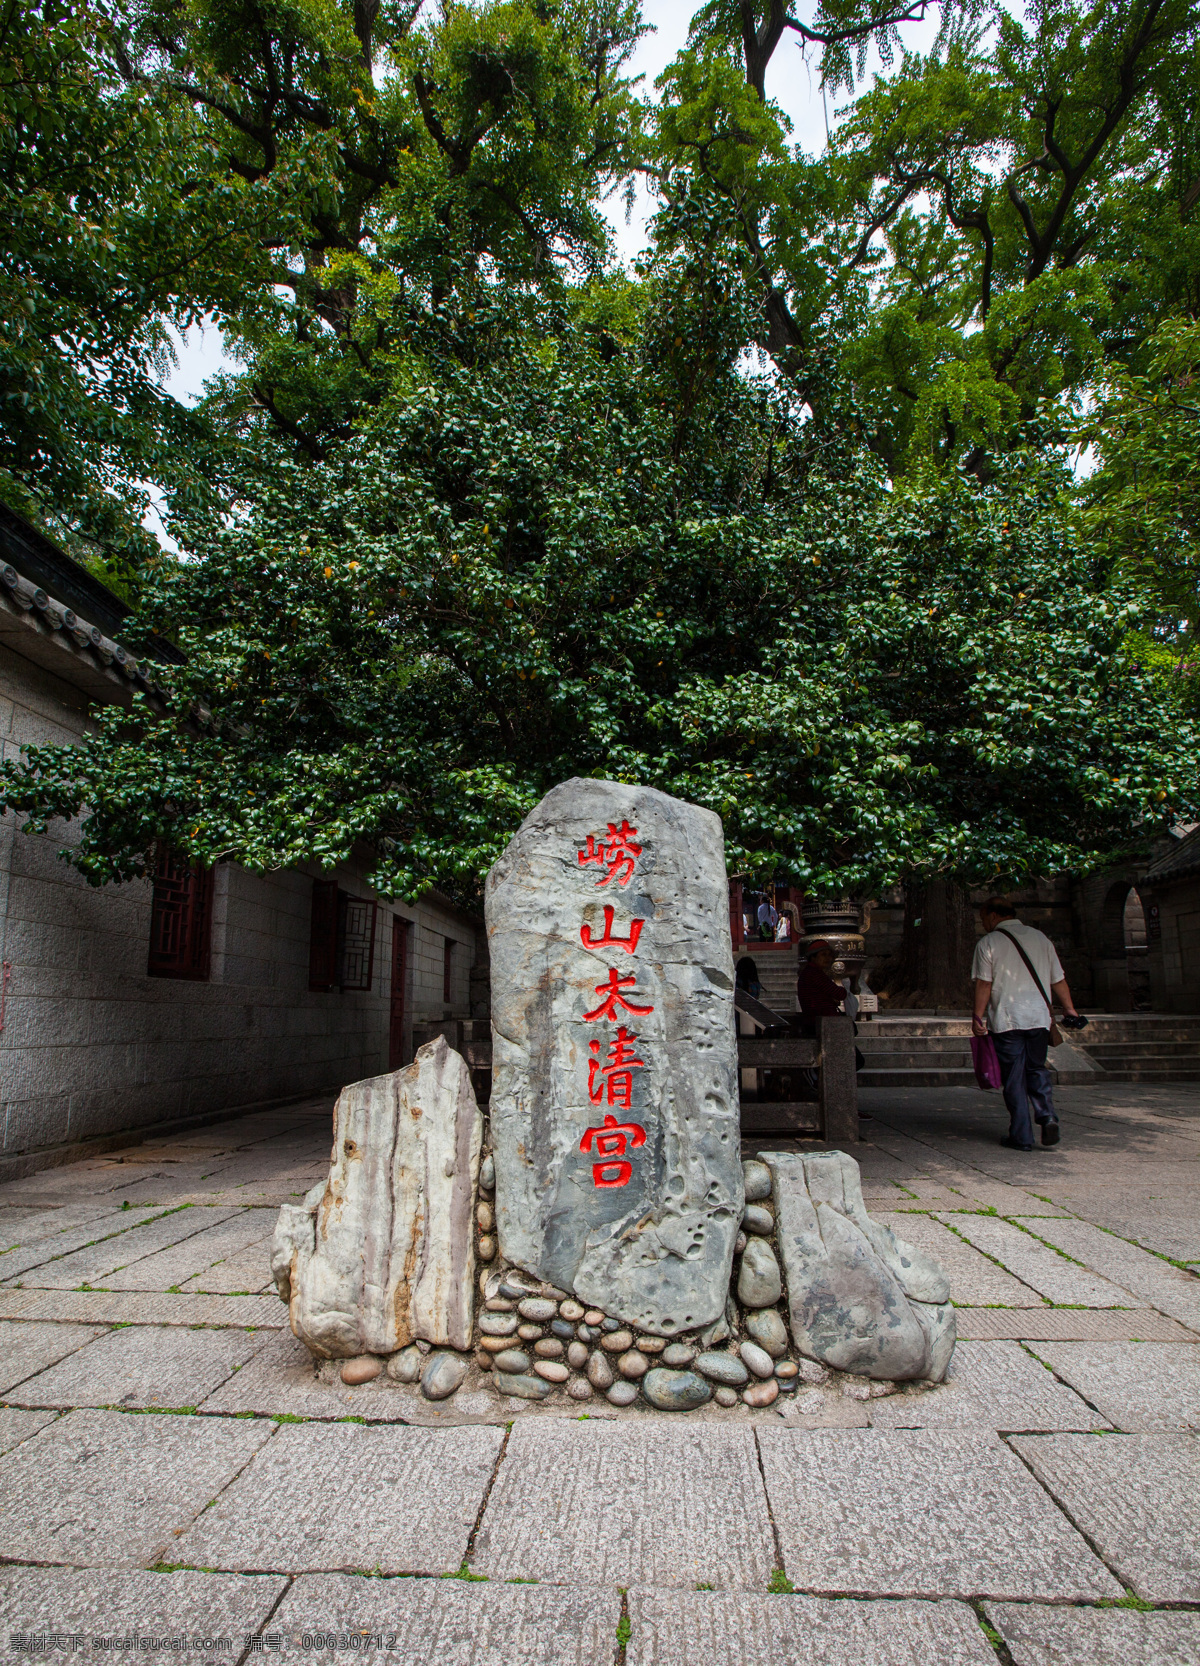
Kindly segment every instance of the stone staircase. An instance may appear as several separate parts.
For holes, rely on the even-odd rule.
[[[754,960],[762,987],[761,1002],[776,1012],[782,1014],[795,1014],[798,1010],[796,988],[799,969],[798,953],[795,945],[779,946],[757,944],[750,942],[735,954],[735,961],[748,957]]]
[[[867,1062],[858,1077],[859,1087],[974,1086],[970,1049],[971,1024],[967,1014],[941,1014],[898,1011],[859,1025],[858,1045]],[[1089,1013],[1088,1029],[1069,1036],[1098,1068],[1094,1073],[1072,1070],[1063,1078],[1079,1084],[1090,1080],[1162,1082],[1200,1081],[1200,1018],[1181,1015]]]

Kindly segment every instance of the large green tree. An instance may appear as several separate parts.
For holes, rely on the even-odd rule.
[[[186,558],[150,567],[140,622],[173,631],[190,660],[163,673],[172,709],[104,713],[80,750],[39,749],[7,771],[8,801],[33,827],[88,809],[78,861],[97,882],[142,871],[155,841],[261,868],[372,846],[380,886],[413,892],[432,880],[469,896],[516,823],[548,787],[573,772],[648,781],[719,811],[736,866],[789,871],[815,889],[866,891],[908,875],[991,881],[1103,859],[1199,804],[1196,736],[1173,692],[1127,643],[1146,613],[1133,567],[1096,556],[1045,398],[1063,390],[1039,372],[998,415],[928,446],[908,406],[887,417],[868,341],[894,306],[903,260],[870,248],[881,110],[906,99],[876,86],[828,159],[799,157],[763,94],[774,20],[826,49],[831,76],[857,41],[887,37],[901,15],[844,0],[809,27],[778,13],[706,11],[652,111],[638,104],[624,70],[641,24],[631,7],[504,0],[430,14],[350,5],[153,4],[130,22],[128,84],[178,105],[206,138],[213,177],[272,209],[225,325],[243,363],[208,399],[227,513],[181,496],[174,524]],[[943,246],[960,288],[920,376],[929,410],[952,369],[1004,405],[1004,370],[963,296],[974,292],[929,191],[907,194],[878,234]],[[998,21],[987,41],[963,34],[958,11],[937,62],[898,70],[926,144],[946,76],[999,80],[1012,127],[1017,70],[995,58]],[[652,251],[634,276],[612,268],[600,198],[643,168],[662,196]],[[1024,290],[1009,255],[992,269],[994,293]],[[1077,14],[1094,57],[1104,18]]]

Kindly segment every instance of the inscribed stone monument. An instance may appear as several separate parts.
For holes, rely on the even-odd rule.
[[[501,1255],[549,1283],[646,1332],[667,1336],[722,1320],[743,1204],[732,960],[722,828],[718,816],[652,789],[592,779],[573,779],[552,790],[527,818],[487,877],[486,912],[491,962],[493,1045],[491,1128],[497,1187],[497,1225]]]
[[[340,1094],[334,1113],[334,1144],[329,1179],[311,1190],[301,1205],[282,1208],[273,1243],[272,1272],[296,1335],[318,1356],[390,1355],[416,1340],[466,1350],[472,1338],[475,1293],[474,1214],[483,1125],[465,1062],[441,1037],[419,1049],[413,1064],[398,1072],[349,1085]]]

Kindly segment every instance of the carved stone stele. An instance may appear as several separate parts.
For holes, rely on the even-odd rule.
[[[716,814],[647,787],[577,777],[553,789],[526,819],[487,877],[486,914],[491,958],[493,1082],[490,1112],[500,1250],[507,1260],[643,1331],[666,1336],[712,1324],[724,1314],[734,1245],[743,1207],[731,941],[722,827]]]
[[[465,1061],[440,1037],[420,1049],[407,1068],[345,1087],[334,1111],[334,1142],[329,1179],[311,1190],[302,1205],[282,1207],[273,1243],[272,1273],[296,1336],[320,1357],[390,1354],[418,1339],[459,1349],[470,1347],[475,1299],[474,1215],[483,1126]]]

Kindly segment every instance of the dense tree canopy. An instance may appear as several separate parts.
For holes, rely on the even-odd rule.
[[[852,82],[856,46],[891,41],[909,11],[838,0],[805,22],[776,5],[706,6],[655,100],[641,99],[626,75],[641,19],[625,0],[487,0],[431,12],[391,5],[139,0],[114,35],[121,90],[179,124],[206,203],[228,195],[226,267],[240,282],[217,306],[244,368],[214,385],[182,449],[208,490],[176,489],[173,527],[184,553],[141,570],[141,623],[173,632],[190,661],[165,673],[172,714],[106,712],[81,750],[41,749],[7,772],[9,801],[34,827],[89,807],[79,861],[96,881],[142,871],[154,841],[262,868],[373,847],[381,887],[413,892],[432,880],[468,896],[518,821],[548,787],[574,772],[644,780],[718,810],[737,866],[790,873],[814,887],[865,891],[907,875],[951,874],[983,883],[1100,860],[1200,806],[1188,685],[1161,673],[1154,644],[1195,629],[1194,504],[1171,489],[1189,420],[1199,273],[1194,233],[1196,12],[1178,0],[1030,8],[1028,19],[948,7],[935,53],[903,60],[852,103],[822,158],[800,154],[764,93],[766,64],[786,38],[822,51],[829,86]],[[641,173],[659,198],[652,248],[634,274],[613,265],[601,198]],[[1136,414],[1170,386],[1172,421],[1149,439]],[[1080,440],[1093,440],[1100,467],[1082,493],[1068,460]],[[1157,482],[1153,518],[1139,517],[1147,470]]]

